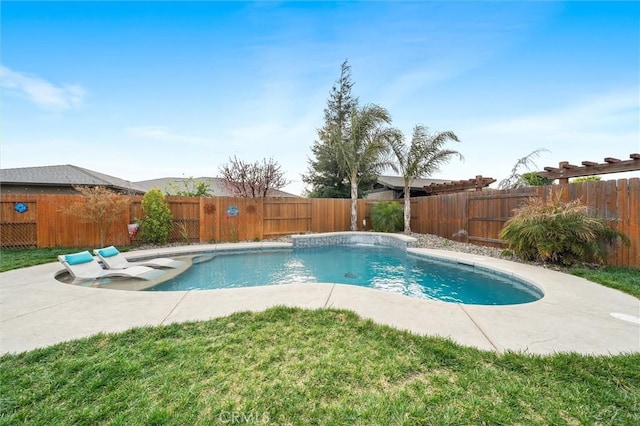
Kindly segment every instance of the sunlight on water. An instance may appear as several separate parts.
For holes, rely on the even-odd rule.
[[[241,252],[222,252],[200,256],[194,258],[194,266],[179,276],[154,288],[149,291],[164,291],[229,288],[296,283],[337,283],[367,287],[414,297],[469,304],[497,305],[527,303],[540,299],[543,293],[526,283],[464,265],[450,264],[416,256],[411,256],[400,250],[382,246],[351,245],[287,250],[269,250]]]

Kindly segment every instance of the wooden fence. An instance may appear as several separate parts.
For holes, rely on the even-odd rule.
[[[428,233],[463,242],[500,247],[505,246],[498,236],[506,220],[513,215],[513,209],[518,207],[530,197],[550,197],[559,194],[564,200],[582,199],[590,208],[593,214],[610,219],[614,227],[631,238],[631,247],[617,247],[607,259],[612,265],[640,267],[640,178],[540,187],[531,187],[502,191],[465,192],[412,199],[412,229],[417,232]],[[170,236],[172,242],[215,242],[259,240],[297,233],[346,231],[350,227],[350,200],[340,199],[269,198],[263,199],[218,197],[211,198],[167,197],[174,223]],[[100,241],[98,227],[92,223],[83,223],[77,218],[63,213],[61,208],[82,200],[80,195],[12,195],[0,195],[0,248],[58,247],[97,247]],[[130,208],[119,216],[107,229],[106,245],[126,246],[137,242],[129,237],[127,225],[142,217],[141,196],[130,197]],[[358,225],[361,230],[371,229],[370,211],[376,200],[358,200]]]
[[[521,206],[530,198],[547,198],[560,196],[565,201],[581,199],[589,208],[591,214],[609,219],[612,227],[627,235],[631,241],[630,247],[618,246],[610,254],[607,260],[611,265],[640,267],[640,178],[604,181],[522,188],[502,191],[493,190],[478,192],[468,192],[420,198],[416,199],[412,205],[412,212],[417,216],[412,218],[412,229],[417,232],[433,234],[458,241],[497,247],[506,247],[505,243],[499,239],[499,234],[506,221],[514,215],[513,210]]]

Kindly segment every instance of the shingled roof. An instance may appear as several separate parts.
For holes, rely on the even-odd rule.
[[[401,176],[392,176],[380,175],[377,180],[377,187],[384,187],[397,190],[404,190],[404,178]],[[432,183],[440,183],[449,182],[449,180],[444,179],[422,178],[416,178],[413,182],[411,188],[420,190],[424,187]]]
[[[180,189],[183,189],[183,182],[189,178],[168,177],[164,178],[134,182],[138,187],[142,188],[146,191],[155,188],[166,191],[170,184],[175,185]],[[233,192],[226,184],[224,178],[212,177],[199,177],[192,179],[197,182],[204,182],[208,184],[213,196],[217,197],[234,196]],[[296,195],[282,191],[273,189],[269,189],[267,197],[297,197]]]
[[[5,169],[0,169],[0,184],[51,186],[72,186],[76,185],[97,186],[104,186],[112,189],[136,193],[145,193],[144,189],[129,181],[72,165],[56,165],[52,166],[30,167]]]

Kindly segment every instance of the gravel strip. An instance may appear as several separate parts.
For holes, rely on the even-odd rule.
[[[507,254],[503,248],[489,247],[483,246],[451,240],[432,234],[428,234],[410,233],[409,236],[416,238],[416,248],[420,248],[437,249],[471,254],[485,256],[538,266],[562,272],[568,272],[568,269],[561,266],[538,262],[531,262],[525,261],[511,254]],[[286,242],[291,244],[292,240],[290,236],[284,236],[268,241]],[[593,267],[596,265],[584,265]],[[408,235],[403,233],[401,235]]]
[[[473,254],[497,258],[534,265],[563,272],[568,272],[568,269],[560,266],[537,262],[528,262],[510,254],[504,254],[505,250],[501,248],[482,246],[451,240],[431,234],[427,234],[411,233],[410,236],[416,238],[416,248],[423,248],[436,249]],[[292,238],[289,236],[284,236],[272,239],[262,241],[292,243]],[[186,245],[183,243],[171,243],[160,247],[169,247]],[[136,247],[137,249],[143,249],[159,247],[160,246],[144,245]],[[242,241],[245,242],[254,242],[252,241]],[[195,245],[199,243],[191,243]],[[596,265],[588,265],[593,267]]]
[[[480,246],[451,240],[430,234],[424,234],[413,233],[400,235],[408,235],[417,239],[416,246],[418,248],[425,248],[446,250],[500,258],[507,258],[511,260],[510,257],[500,256],[503,250],[498,248]],[[289,243],[293,241],[290,236],[285,236],[268,241],[287,242]]]

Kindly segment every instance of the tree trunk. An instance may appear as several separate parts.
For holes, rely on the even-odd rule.
[[[97,224],[99,225],[100,243],[100,248],[104,248],[105,246],[105,225],[101,223]]]
[[[351,181],[351,231],[358,231],[357,224],[357,207],[358,189],[358,185],[357,178],[352,178]]]
[[[404,232],[408,234],[409,233],[411,232],[410,222],[411,216],[410,192],[409,188],[405,186],[404,203]]]

